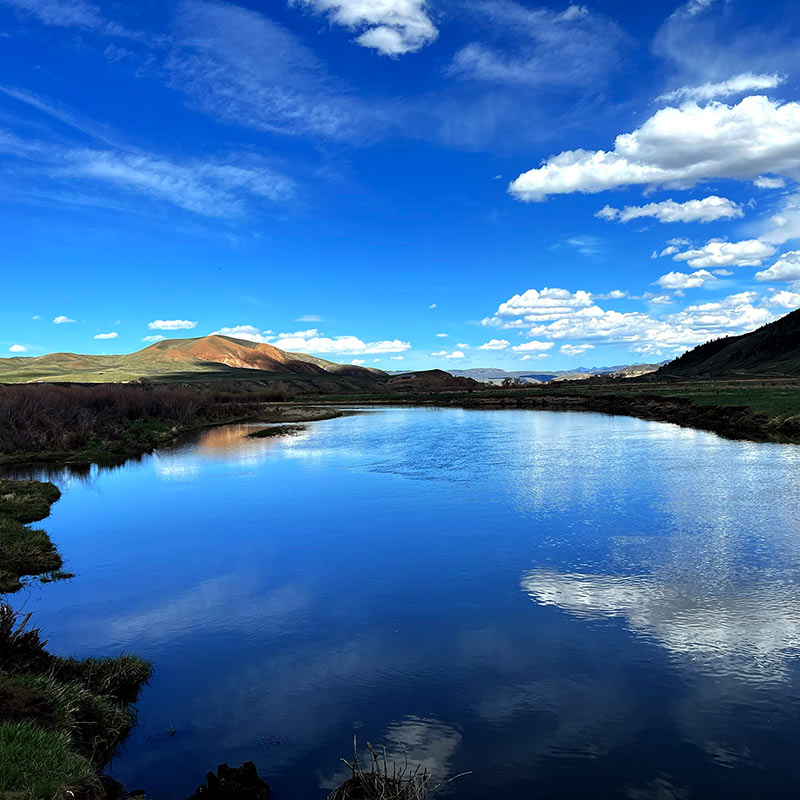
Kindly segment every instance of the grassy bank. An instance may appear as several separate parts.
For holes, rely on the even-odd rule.
[[[47,652],[39,630],[30,626],[30,615],[21,617],[0,597],[0,797],[13,797],[19,800],[61,797],[103,798],[99,773],[136,721],[132,706],[152,671],[149,664],[131,654],[112,658],[78,660],[55,656]],[[6,595],[20,590],[30,580],[48,581],[71,576],[61,570],[63,560],[45,531],[31,528],[29,523],[44,519],[61,493],[53,484],[34,481],[0,481],[0,594]]]
[[[61,658],[48,653],[37,629],[29,627],[29,617],[21,618],[8,605],[0,605],[0,796],[34,800],[58,797],[104,798],[100,774],[103,768],[135,723],[134,702],[153,671],[150,664],[134,656],[125,654],[112,658],[78,660]]]
[[[35,481],[12,481],[0,480],[0,595],[19,591],[26,579],[49,581],[70,577],[68,573],[62,571],[62,559],[45,530],[31,528],[29,524],[43,519],[49,515],[51,505],[59,499],[61,493],[54,484]]]

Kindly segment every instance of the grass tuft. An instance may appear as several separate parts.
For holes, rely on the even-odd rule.
[[[73,790],[91,786],[96,780],[95,772],[88,760],[71,751],[69,737],[64,734],[46,730],[29,721],[0,724],[0,798],[10,792],[21,798],[51,800],[67,790]]]
[[[51,506],[61,497],[61,491],[52,483],[32,480],[19,481],[15,480],[0,480],[0,516],[5,516],[22,523],[36,522],[43,519],[49,515]]]
[[[385,751],[379,753],[368,742],[369,762],[366,766],[362,764],[354,737],[354,756],[352,762],[342,759],[352,773],[351,777],[329,795],[327,800],[425,800],[428,796],[428,786],[431,776],[427,770],[419,766],[413,769],[406,762],[401,766],[387,759]]]
[[[62,559],[48,535],[45,531],[28,527],[26,523],[37,521],[48,515],[52,504],[60,498],[60,492],[54,484],[45,482],[0,480],[0,594],[17,592],[23,585],[23,578],[29,576],[44,576],[50,580],[61,579],[68,574],[61,571]]]

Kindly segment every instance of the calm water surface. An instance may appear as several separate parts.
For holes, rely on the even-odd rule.
[[[720,800],[795,796],[800,784],[800,446],[735,442],[666,424],[583,413],[385,409],[315,424],[298,437],[248,441],[243,425],[212,430],[119,469],[81,477],[55,476],[65,493],[46,525],[77,578],[15,598],[35,616],[53,650],[80,656],[134,651],[154,660],[157,675],[140,702],[140,723],[110,771],[131,788],[147,787],[153,797],[185,797],[216,763],[254,760],[273,786],[275,800],[319,799],[343,778],[338,759],[351,753],[353,734],[424,763],[439,778],[472,769],[446,793],[454,798],[632,798]]]

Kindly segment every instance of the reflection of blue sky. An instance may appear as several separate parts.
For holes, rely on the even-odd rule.
[[[390,723],[376,748],[381,757],[386,759],[390,775],[396,769],[406,775],[413,775],[418,769],[420,774],[427,772],[434,787],[455,776],[452,770],[452,759],[458,748],[462,738],[457,730],[434,719],[410,716],[402,720]],[[320,786],[330,792],[351,776],[350,770],[343,766],[333,775],[322,780]],[[370,754],[363,746],[358,750],[362,766],[370,765]],[[352,753],[348,759],[352,763]]]
[[[315,423],[301,436],[261,440],[245,439],[246,426],[213,429],[126,467],[68,486],[47,525],[78,579],[45,588],[24,600],[56,650],[82,655],[133,650],[155,660],[157,673],[141,702],[141,723],[113,770],[130,785],[156,786],[166,798],[186,795],[211,765],[254,759],[283,797],[315,797],[337,777],[338,758],[350,755],[352,736],[414,755],[442,774],[473,770],[454,796],[467,800],[496,796],[529,800],[532,785],[568,796],[679,797],[684,790],[708,800],[743,796],[768,773],[779,790],[800,778],[775,737],[792,741],[800,714],[796,652],[800,630],[798,448],[739,443],[669,425],[590,414],[399,409]],[[167,742],[158,735],[172,724],[179,733]],[[738,796],[724,782],[735,774]]]

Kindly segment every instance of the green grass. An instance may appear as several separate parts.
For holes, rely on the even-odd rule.
[[[128,653],[112,658],[92,658],[81,660],[60,657],[47,653],[39,629],[29,627],[30,615],[23,617],[7,606],[0,605],[0,728],[5,731],[5,739],[0,739],[0,800],[6,792],[20,792],[24,798],[52,797],[62,789],[79,792],[110,759],[136,721],[134,704],[142,688],[152,676],[152,664]]]
[[[23,584],[23,578],[37,576],[49,581],[72,577],[62,570],[63,561],[47,533],[42,530],[30,528],[26,523],[44,518],[49,514],[51,505],[60,498],[60,492],[54,484],[35,481],[16,481],[0,480],[0,595],[19,591]]]
[[[43,729],[67,735],[72,749],[97,766],[106,762],[134,724],[134,714],[111,696],[94,693],[79,682],[62,682],[50,675],[4,675],[0,674],[0,722],[32,721]]]
[[[117,657],[77,659],[59,659],[54,669],[56,677],[63,681],[76,681],[93,693],[111,698],[120,705],[128,705],[135,702],[142,687],[152,676],[152,664],[136,655],[124,653]]]
[[[31,528],[6,518],[0,518],[0,594],[16,592],[23,586],[23,577],[67,575],[61,571],[63,561],[46,531]]]
[[[71,751],[69,737],[65,734],[45,730],[29,721],[0,724],[0,797],[12,793],[18,793],[24,798],[41,798],[49,800],[65,790],[85,787],[96,781],[95,772],[88,760]]]
[[[675,396],[687,397],[694,403],[698,405],[720,405],[744,407],[752,410],[756,413],[779,419],[786,419],[800,415],[800,388],[773,389],[722,389],[709,392],[701,387],[694,387],[685,393],[675,393]]]
[[[51,483],[30,480],[26,481],[18,481],[0,480],[0,516],[9,517],[21,523],[29,523],[43,519],[49,515],[51,506],[60,498],[61,494],[57,487]]]

